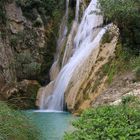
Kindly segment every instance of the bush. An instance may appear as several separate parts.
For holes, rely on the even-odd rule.
[[[18,42],[18,38],[15,36],[11,36],[10,43],[13,48],[16,48]]]
[[[4,6],[5,2],[6,1],[1,0],[0,3],[0,24],[6,24],[6,15]]]
[[[36,76],[40,74],[41,68],[41,63],[35,61],[38,61],[35,59],[34,58],[30,51],[24,51],[24,52],[17,54],[15,58],[15,62],[14,65],[16,69],[17,77],[20,79],[24,79],[25,77],[25,80],[28,76],[28,79],[32,79],[36,78]]]
[[[136,75],[136,80],[139,81],[140,81],[140,68],[139,66],[136,70],[135,77]]]
[[[136,140],[140,139],[140,120],[139,122],[140,114],[140,102],[137,100],[131,99],[131,97],[130,97],[123,99],[125,102],[125,103],[118,106],[106,106],[98,107],[95,109],[91,109],[87,110],[82,114],[80,118],[73,123],[74,127],[76,128],[74,132],[70,133],[66,133],[64,139],[67,140]]]
[[[36,10],[37,8],[38,14],[39,12],[42,17],[45,16],[49,16],[53,17],[53,14],[55,10],[59,10],[60,13],[63,9],[64,11],[65,6],[64,8],[64,0],[62,0],[58,2],[58,0],[16,0],[17,5],[21,7],[23,11],[24,16],[25,16],[30,19],[32,20],[36,20],[37,16],[37,15],[34,11],[35,8]]]
[[[115,56],[114,58],[110,58],[109,62],[107,64],[103,65],[102,70],[103,74],[108,76],[108,82],[109,84],[112,83],[113,79],[116,75],[122,74],[126,72],[135,70],[136,68],[136,72],[140,66],[140,56],[138,56],[134,54],[129,50],[131,49],[126,48],[119,43],[118,43],[116,47]],[[102,41],[106,42],[107,41],[106,38]],[[140,76],[136,76],[137,78]]]
[[[139,50],[140,42],[139,37],[140,39],[140,16],[139,12],[140,6],[140,1],[138,0],[102,0],[98,0],[100,4],[99,7],[101,9],[101,13],[104,15],[106,25],[108,22],[112,22],[114,23],[118,26],[120,30],[121,40],[123,44],[123,45],[128,46],[132,49],[135,50],[136,53],[140,52]]]
[[[29,120],[29,118],[26,118],[23,114],[18,111],[13,110],[8,107],[5,103],[1,102],[0,103],[0,140],[40,140],[40,133],[32,124]]]
[[[38,18],[34,21],[33,26],[36,27],[42,27],[43,24],[41,19],[39,18]]]

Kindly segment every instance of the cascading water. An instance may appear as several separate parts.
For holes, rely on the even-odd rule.
[[[97,34],[98,33],[94,30],[96,29],[102,25],[103,21],[103,17],[101,15],[97,15],[95,12],[95,11],[99,11],[99,9],[97,9],[97,0],[92,0],[89,5],[87,9],[86,10],[80,25],[74,41],[75,44],[75,48],[78,48],[80,45],[80,43],[84,42],[87,37],[91,33],[94,38]]]
[[[75,36],[75,34],[77,31],[77,29],[79,25],[79,14],[80,0],[77,0],[76,3],[75,19],[73,22],[70,33],[69,33],[66,45],[64,54],[62,62],[62,67],[64,67],[64,66],[68,61],[71,56],[72,56],[74,47],[73,41]]]
[[[80,0],[77,0],[76,3],[76,9],[75,20],[78,24],[79,18],[79,10],[80,4]]]
[[[59,36],[57,42],[56,52],[54,58],[54,62],[50,70],[50,79],[53,80],[56,78],[60,70],[59,60],[61,56],[62,50],[63,52],[63,47],[66,41],[68,29],[67,25],[69,12],[69,0],[66,0],[66,9],[65,14],[60,25],[59,34]]]
[[[60,54],[59,51],[61,51],[61,47],[63,46],[63,43],[65,39],[67,34],[67,29],[68,31],[67,26],[67,25],[69,10],[69,0],[66,0],[66,9],[65,14],[61,23],[60,27],[59,36],[57,42],[57,52],[58,50],[57,54],[59,55]],[[59,56],[56,57],[56,58],[57,59]]]
[[[95,11],[98,11],[97,7],[97,0],[91,0],[91,1],[87,9],[86,9],[80,25],[77,32],[76,36],[74,40],[75,48],[76,49],[73,55],[69,60],[67,63],[61,70],[55,81],[54,88],[52,95],[51,95],[46,99],[47,98],[43,99],[47,101],[45,105],[44,103],[44,109],[55,110],[63,110],[64,108],[64,96],[65,92],[67,89],[71,79],[78,67],[82,65],[82,63],[86,61],[86,60],[93,50],[97,47],[99,47],[100,42],[106,30],[105,28],[100,29],[100,31],[98,27],[103,24],[103,18],[101,15],[97,15],[96,16]],[[47,108],[45,108],[46,106],[47,104]]]

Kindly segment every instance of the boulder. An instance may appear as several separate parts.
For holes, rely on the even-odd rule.
[[[38,82],[33,80],[32,81],[30,80],[24,80],[18,83],[14,83],[8,84],[3,87],[0,92],[1,97],[2,96],[4,101],[6,101],[12,105],[13,105],[13,107],[21,109],[32,109],[36,108],[35,105],[35,103],[37,92],[40,87],[40,86]]]
[[[23,25],[25,19],[24,19],[21,8],[17,6],[15,1],[11,2],[13,3],[7,3],[5,7],[7,16],[8,20],[9,18],[9,23],[12,34],[13,32],[14,34],[20,32],[18,31],[23,31],[24,30],[24,26]]]

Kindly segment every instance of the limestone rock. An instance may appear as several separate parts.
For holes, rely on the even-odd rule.
[[[1,97],[2,95],[2,100],[6,101],[14,106],[15,108],[26,109],[32,108],[33,110],[35,107],[35,101],[37,93],[38,90],[40,86],[38,82],[33,80],[32,81],[30,80],[24,80],[18,83],[11,83],[4,86],[3,87],[0,92]]]
[[[139,89],[134,89],[127,93],[123,95],[123,92],[122,94],[121,92],[122,96],[117,99],[117,100],[108,104],[112,105],[119,105],[122,101],[123,96],[124,97],[131,96],[135,96],[139,98],[140,100],[140,83],[139,85]]]
[[[120,103],[123,96],[133,95],[136,96],[140,96],[139,93],[140,95],[140,83],[134,83],[135,79],[135,76],[133,72],[128,72],[128,73],[120,75],[116,77],[111,85],[103,92],[97,97],[93,100],[92,105],[94,107],[101,105],[107,104],[116,105]]]
[[[9,19],[14,21],[18,23],[25,21],[24,20],[23,15],[22,17],[22,12],[21,8],[16,5],[15,1],[14,1],[11,3],[6,4],[6,7],[5,5],[6,8],[5,7],[6,11],[7,15]]]
[[[9,21],[11,22],[8,24],[10,24],[10,28],[13,34],[14,33],[15,34],[19,32],[19,31],[23,31],[24,30],[24,26],[21,24],[17,23],[13,21]]]
[[[15,70],[12,64],[13,64],[14,60],[14,58],[12,50],[9,44],[9,40],[7,36],[4,41],[2,38],[2,33],[0,30],[0,88],[3,84],[12,82],[16,81],[16,77]]]
[[[5,8],[6,10],[7,17],[9,20],[10,30],[11,28],[12,33],[18,33],[19,31],[23,31],[24,27],[23,24],[25,19],[24,18],[22,14],[22,12],[21,8],[16,5],[15,1],[14,1],[11,3],[6,4]]]
[[[90,107],[91,106],[91,102],[93,101],[95,97],[102,93],[106,88],[106,84],[107,78],[106,76],[102,75],[101,70],[104,64],[105,65],[110,59],[110,58],[115,56],[114,52],[115,52],[116,45],[118,40],[118,31],[117,27],[113,25],[109,30],[113,30],[115,33],[110,43],[101,44],[100,47],[95,48],[91,54],[84,63],[83,65],[79,66],[79,67],[73,76],[70,83],[71,83],[65,93],[65,101],[67,105],[68,110],[75,113],[78,112],[80,112],[86,108]]]

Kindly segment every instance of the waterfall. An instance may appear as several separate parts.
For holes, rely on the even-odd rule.
[[[94,12],[100,10],[96,8],[97,4],[97,0],[91,0],[90,4],[89,5],[86,10],[85,9],[84,15],[80,24],[74,40],[73,41],[73,42],[75,49],[74,53],[68,61],[61,70],[56,79],[55,80],[54,88],[52,94],[47,99],[43,99],[47,101],[47,109],[52,110],[63,110],[64,106],[64,95],[67,89],[70,84],[71,79],[78,67],[82,65],[83,61],[84,63],[88,57],[95,48],[100,46],[100,42],[106,30],[106,28],[99,28],[101,24],[102,26],[103,21],[103,17],[100,15],[96,15]],[[79,16],[78,11],[80,10],[77,10],[76,18],[75,19],[77,20]],[[79,4],[79,0],[77,0],[77,7]]]
[[[97,9],[97,0],[92,0],[89,5],[87,9],[86,10],[80,25],[76,36],[74,41],[75,45],[75,48],[78,48],[82,42],[84,42],[88,35],[91,33],[94,38],[97,34],[96,30],[95,32],[94,30],[102,25],[103,21],[103,17],[99,15],[96,15],[95,11],[99,11],[99,9]],[[92,33],[91,31],[92,29]]]
[[[55,60],[57,60],[58,59],[61,52],[61,48],[63,47],[66,37],[68,29],[67,28],[68,17],[69,11],[69,0],[66,0],[66,9],[65,14],[62,20],[59,31],[59,36],[57,42],[57,53],[56,51],[57,56],[55,56]]]
[[[59,60],[61,56],[62,50],[63,52],[63,47],[65,43],[67,35],[67,30],[68,32],[67,26],[69,11],[69,0],[66,0],[66,9],[65,14],[61,22],[59,32],[59,36],[57,41],[57,45],[56,52],[54,58],[54,62],[50,70],[50,79],[53,80],[56,78],[60,70],[59,61]]]
[[[75,19],[72,24],[71,30],[68,36],[67,42],[66,45],[64,54],[62,62],[62,66],[63,68],[65,64],[66,64],[73,53],[74,46],[73,42],[75,35],[75,34],[79,25],[79,14],[80,4],[80,0],[77,0],[76,3],[76,4]]]
[[[76,9],[75,20],[78,24],[79,18],[79,14],[80,4],[80,0],[77,0],[76,3]]]

